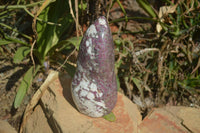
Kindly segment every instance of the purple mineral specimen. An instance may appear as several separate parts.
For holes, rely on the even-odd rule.
[[[114,70],[114,45],[111,32],[106,18],[102,16],[97,19],[87,30],[84,36],[80,45],[78,58],[77,65],[77,69],[72,82],[72,96],[75,103],[79,111],[84,114],[93,117],[101,117],[111,112],[115,105],[117,100],[117,89],[116,76]]]

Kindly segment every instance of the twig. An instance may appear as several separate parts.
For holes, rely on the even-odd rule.
[[[35,39],[31,46],[30,56],[33,63],[34,70],[33,68],[34,72],[35,72],[35,65],[36,67],[33,55],[33,51],[34,47],[35,44],[37,39]]]
[[[134,51],[130,50],[129,48],[124,45],[122,46],[128,50],[128,51],[132,53],[133,58],[132,62],[133,60],[133,62],[139,70],[140,72],[144,72],[142,71],[146,69],[141,65],[141,64],[136,55]]]
[[[76,48],[74,48],[74,49],[66,58],[62,65],[58,68],[57,67],[57,71],[61,69],[68,60],[68,59],[76,50]],[[70,62],[69,64],[71,64]],[[74,64],[73,65],[74,67]],[[76,65],[75,66],[76,68]]]
[[[78,31],[79,30],[80,30],[82,37],[83,35],[83,33],[81,27],[79,25],[78,19],[77,18],[79,17],[76,18],[73,12],[73,10],[71,0],[69,0],[69,2],[70,12],[76,24],[77,38],[79,36]],[[75,0],[75,2],[76,2],[76,1]],[[78,2],[77,3],[78,5]],[[75,6],[75,8],[76,8],[76,7]],[[76,14],[77,16],[77,13]]]
[[[132,97],[132,92],[130,87],[130,83],[128,83],[128,77],[124,77],[125,84],[127,88],[129,97],[130,100]]]
[[[0,6],[0,9],[23,9],[28,7],[32,7],[36,5],[44,3],[44,1],[40,1],[38,2],[37,2],[25,5],[14,5],[4,6],[6,5]]]
[[[45,21],[37,17],[36,19],[39,21],[46,23],[50,25],[63,26],[61,24],[57,24],[52,22]],[[24,9],[30,16],[34,18],[34,15],[30,12],[29,11],[27,8],[24,8]]]
[[[79,32],[78,34],[79,27],[78,29],[79,25],[79,21],[78,17],[79,19],[78,12],[78,2],[79,1],[75,0],[75,5],[76,19],[76,27],[77,33],[77,37],[79,37]]]
[[[161,51],[157,48],[147,48],[143,49],[134,53],[136,54],[134,55],[138,56],[146,52],[152,51],[156,51],[160,52]]]
[[[109,6],[106,17],[107,19],[108,20],[111,7],[112,7],[113,1],[114,0],[110,0],[109,3],[110,3]]]
[[[34,106],[35,107],[39,100],[41,98],[45,91],[48,87],[49,84],[57,78],[58,78],[58,75],[59,73],[55,71],[50,71],[50,72],[47,78],[43,84],[41,86],[36,92],[33,96],[31,100],[27,106],[25,110],[21,126],[20,127],[20,133],[22,133],[25,125],[26,125],[27,120],[29,116],[30,116],[33,111]]]
[[[200,56],[198,59],[198,62],[196,66],[191,73],[192,74],[196,72],[200,66]]]

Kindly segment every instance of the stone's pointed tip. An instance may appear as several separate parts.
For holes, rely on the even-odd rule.
[[[98,24],[106,26],[106,29],[108,27],[107,24],[108,26],[107,20],[104,16],[100,16],[95,22],[95,25]]]
[[[105,16],[101,16],[99,17],[94,21],[99,21],[97,20],[102,19],[107,20]]]

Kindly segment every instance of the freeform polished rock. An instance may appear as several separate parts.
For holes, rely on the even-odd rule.
[[[82,40],[80,45],[77,63],[77,69],[72,82],[72,96],[75,104],[80,112],[91,117],[101,117],[111,112],[115,105],[117,100],[117,89],[116,76],[114,70],[114,45],[112,35],[107,21],[105,17],[101,16],[88,28]]]

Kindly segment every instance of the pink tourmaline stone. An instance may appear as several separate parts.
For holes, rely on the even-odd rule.
[[[117,100],[117,89],[116,76],[114,70],[114,45],[111,32],[106,18],[102,16],[97,19],[87,30],[84,36],[80,45],[78,58],[77,65],[77,69],[72,82],[72,96],[75,103],[79,111],[84,114],[93,117],[101,117],[111,112],[115,105]]]

